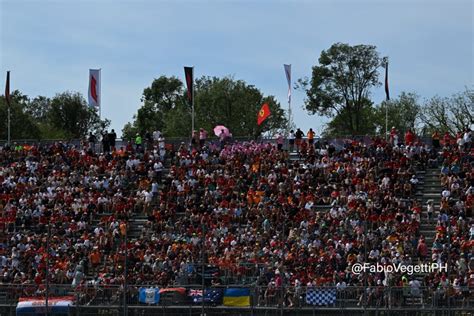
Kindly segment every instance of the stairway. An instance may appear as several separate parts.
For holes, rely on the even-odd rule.
[[[441,192],[442,190],[439,177],[439,168],[430,168],[423,171],[417,171],[417,177],[420,182],[417,187],[416,196],[417,200],[421,202],[422,207],[422,211],[420,215],[420,224],[419,233],[425,237],[425,241],[428,248],[427,258],[424,263],[431,263],[432,247],[436,233],[436,220],[439,214],[439,208],[441,197]],[[433,200],[434,210],[431,221],[428,220],[427,207],[427,203],[429,200]],[[424,285],[424,280],[426,276],[426,273],[414,273],[413,277],[420,281],[421,285]]]
[[[425,238],[426,243],[428,247],[428,258],[431,258],[431,250],[434,240],[436,233],[436,220],[439,214],[439,209],[441,198],[441,193],[442,189],[439,177],[440,172],[438,168],[430,168],[432,169],[427,169],[423,179],[423,188],[421,200],[423,209],[421,215],[420,232]],[[433,200],[434,210],[431,222],[428,220],[427,207],[427,203],[429,200]]]

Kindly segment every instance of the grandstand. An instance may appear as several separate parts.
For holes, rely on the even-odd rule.
[[[474,236],[473,205],[474,183],[472,137],[468,130],[465,144],[446,143],[440,148],[433,147],[428,140],[419,139],[411,143],[397,144],[375,137],[322,140],[280,150],[274,141],[231,141],[223,145],[209,141],[202,147],[181,142],[171,147],[159,142],[137,146],[119,144],[107,152],[83,142],[70,143],[62,142],[38,145],[19,142],[13,148],[3,147],[0,153],[0,210],[1,214],[0,303],[2,315],[11,313],[21,297],[51,298],[72,296],[75,314],[184,315],[270,315],[292,315],[397,312],[433,314],[442,312],[465,315],[472,312],[474,304]],[[415,273],[353,272],[356,264],[412,266],[433,263],[446,269]]]

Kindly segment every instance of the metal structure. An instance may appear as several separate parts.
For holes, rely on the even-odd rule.
[[[72,295],[76,298],[75,304],[71,309],[70,315],[120,315],[126,313],[130,315],[198,315],[203,313],[207,315],[325,315],[348,314],[387,315],[401,313],[408,315],[470,315],[474,309],[474,288],[463,287],[460,291],[456,291],[452,288],[444,289],[425,287],[416,288],[404,287],[363,287],[349,286],[344,288],[330,287],[282,287],[271,296],[266,294],[266,287],[250,287],[250,305],[242,307],[225,306],[222,301],[218,302],[194,303],[186,294],[179,301],[174,299],[152,304],[140,303],[138,297],[138,288],[154,286],[153,285],[128,285],[126,289],[118,285],[85,285],[74,289],[69,285],[49,285],[50,297],[57,296]],[[28,296],[45,297],[46,293],[40,291],[36,285],[14,284],[1,284],[0,289],[0,315],[13,315],[19,297]],[[307,299],[308,291],[331,291],[335,295],[332,303],[323,305],[311,304]],[[187,294],[192,289],[203,289],[201,285],[185,286]],[[211,287],[224,291],[226,287]]]

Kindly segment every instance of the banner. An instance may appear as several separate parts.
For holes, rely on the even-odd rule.
[[[291,100],[291,64],[284,64],[284,68],[288,84],[288,101],[290,104]]]
[[[192,105],[193,103],[193,67],[184,67],[186,84],[187,84],[187,94],[189,105]]]
[[[100,108],[101,102],[101,69],[90,69],[89,72],[89,87],[88,96],[89,106],[92,107],[96,108]]]

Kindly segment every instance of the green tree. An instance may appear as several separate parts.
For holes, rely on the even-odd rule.
[[[133,123],[127,122],[124,126],[122,130],[122,139],[127,140],[131,140],[135,138],[136,133],[138,133],[138,129],[135,127]],[[135,115],[134,118],[136,117]]]
[[[383,101],[375,110],[375,117],[374,117],[376,128],[381,134],[385,134],[385,122],[386,112],[387,110],[388,124],[388,131],[394,126],[399,132],[404,132],[410,129],[417,132],[421,132],[420,120],[420,115],[421,107],[419,103],[419,98],[417,94],[413,92],[408,93],[402,92],[398,98],[388,101]]]
[[[215,126],[220,124],[224,125],[230,129],[234,136],[252,136],[256,137],[267,131],[285,128],[287,122],[284,111],[273,96],[269,96],[265,97],[256,87],[247,84],[241,80],[236,80],[231,77],[218,78],[216,77],[202,77],[196,81],[195,105],[196,115],[196,126],[211,130]],[[257,114],[261,107],[265,101],[269,106],[272,115],[260,126],[257,125]]]
[[[347,122],[348,127],[341,126],[352,134],[363,134],[366,129],[363,115],[367,110],[367,102],[370,98],[370,88],[380,86],[378,68],[381,64],[381,60],[375,46],[367,45],[358,45],[352,46],[341,43],[335,43],[327,50],[322,51],[319,60],[319,65],[313,66],[311,81],[307,78],[298,80],[298,86],[306,92],[305,108],[311,114],[319,114],[335,118],[341,116],[332,125],[337,128],[334,124]]]
[[[80,93],[66,92],[55,95],[51,101],[51,107],[48,113],[48,122],[51,128],[58,131],[61,131],[66,138],[85,138],[89,132],[98,133],[105,129],[110,125],[110,121],[106,119],[102,121],[99,117],[96,110],[88,107],[87,103]]]
[[[17,90],[15,90],[10,94],[11,114],[11,140],[20,139],[39,139],[41,136],[41,131],[33,118],[29,114],[24,112],[24,109],[27,105],[29,101],[28,97]],[[8,137],[8,110],[4,95],[0,99],[0,139],[6,140]]]
[[[323,137],[337,137],[354,135],[352,128],[355,118],[352,114],[350,109],[344,108],[341,112],[332,119],[326,126],[323,132]],[[365,105],[361,107],[360,113],[360,117],[359,121],[360,127],[356,135],[374,135],[377,127],[376,122],[376,112],[373,106],[371,100],[364,100]]]
[[[138,132],[143,133],[156,130],[164,131],[168,119],[170,118],[168,113],[177,107],[183,108],[185,100],[184,97],[183,83],[176,77],[170,77],[162,76],[153,81],[150,87],[145,88],[141,99],[144,104],[138,111],[136,116],[134,125]]]
[[[45,96],[38,96],[33,99],[25,103],[24,111],[28,114],[38,122],[43,123],[47,123],[48,119],[48,114],[51,109],[51,99]]]
[[[196,130],[201,127],[211,131],[213,127],[219,124],[227,126],[235,136],[257,136],[264,132],[285,127],[286,121],[284,112],[273,96],[265,96],[255,87],[247,84],[241,80],[235,80],[230,77],[221,78],[213,77],[203,77],[195,81],[195,118]],[[124,137],[130,138],[137,133],[143,134],[147,131],[161,130],[167,137],[189,137],[191,133],[191,106],[188,104],[182,82],[175,77],[168,77],[163,76],[154,80],[151,86],[144,89],[142,100],[143,104],[134,117],[133,123],[127,123],[122,130]],[[257,126],[257,114],[264,102],[268,103],[272,114],[262,126]]]
[[[447,132],[454,134],[465,129],[469,128],[474,121],[474,90],[467,87],[465,91],[455,94],[450,97],[442,97],[436,96],[426,101],[422,108],[420,117],[426,128],[426,132],[428,133],[435,130],[442,132],[442,133]]]

